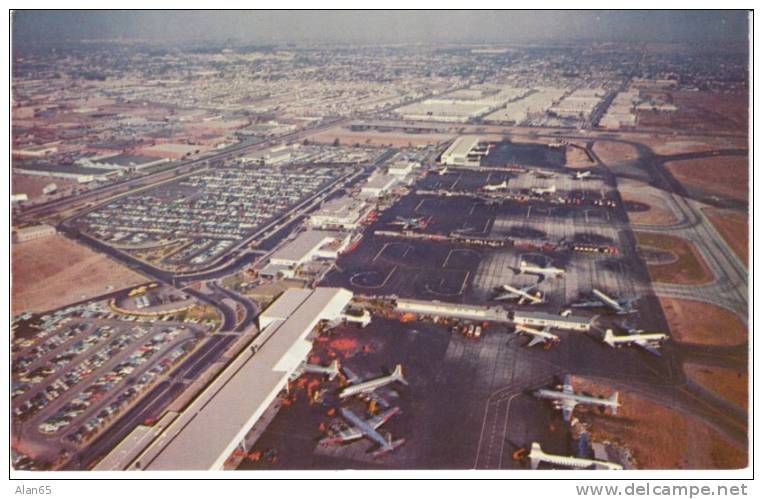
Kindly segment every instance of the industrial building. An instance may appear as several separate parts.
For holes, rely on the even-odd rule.
[[[446,165],[479,166],[480,162],[480,156],[473,155],[472,152],[479,144],[480,139],[476,136],[463,136],[456,139],[446,150],[441,156],[440,163]]]
[[[430,301],[411,299],[396,299],[396,309],[401,312],[408,312],[417,314],[465,319],[484,321],[485,320],[500,322],[509,322],[508,314],[505,310],[499,307],[492,307],[435,301]]]
[[[159,158],[150,156],[138,155],[119,154],[109,156],[93,158],[84,158],[77,162],[83,166],[108,170],[132,169],[139,170],[149,167],[165,163],[169,161],[167,158]]]
[[[335,228],[349,230],[353,230],[358,228],[362,220],[369,214],[373,207],[361,200],[354,199],[350,197],[341,197],[327,202],[310,216],[307,222],[310,226],[317,228]]]
[[[527,326],[549,327],[558,329],[582,331],[589,331],[591,326],[591,319],[582,317],[557,315],[540,312],[528,312],[516,311],[514,314],[514,323]]]
[[[142,433],[133,437],[128,448],[118,447],[102,461],[104,469],[159,470],[221,470],[226,460],[241,443],[247,433],[286,386],[290,376],[298,369],[312,348],[310,336],[321,321],[333,321],[341,319],[353,296],[352,292],[342,288],[318,288],[314,290],[306,289],[288,289],[259,317],[262,331],[199,396],[158,435]],[[136,444],[143,448],[136,453]]]
[[[40,224],[42,225],[37,225],[20,228],[15,231],[13,239],[17,243],[29,241],[53,235],[57,232],[55,227],[47,224]]]
[[[348,245],[350,241],[350,233],[331,231],[308,230],[301,233],[294,239],[290,241],[271,255],[269,263],[259,274],[274,277],[280,274],[291,278],[298,267],[316,258],[335,259]]]
[[[395,176],[389,175],[374,175],[369,178],[361,188],[361,194],[370,197],[380,197],[392,188],[398,180]]]

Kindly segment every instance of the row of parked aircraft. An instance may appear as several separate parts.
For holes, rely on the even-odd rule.
[[[362,418],[348,408],[340,407],[340,413],[347,423],[347,428],[331,436],[322,439],[318,445],[329,445],[348,442],[365,437],[378,445],[378,449],[371,454],[375,457],[394,450],[404,443],[404,439],[393,440],[390,433],[383,435],[378,429],[402,410],[398,407],[390,407],[390,403],[378,393],[380,389],[394,383],[409,384],[403,375],[402,365],[398,364],[391,374],[363,380],[347,367],[339,367],[339,362],[335,359],[330,365],[304,364],[301,371],[323,375],[332,380],[342,373],[346,379],[348,384],[339,391],[339,399],[343,400],[355,397],[361,397],[367,400],[373,400],[379,405],[386,408],[382,413],[366,418]]]

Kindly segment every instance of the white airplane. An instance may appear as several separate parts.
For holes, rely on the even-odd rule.
[[[550,327],[546,327],[542,330],[535,329],[530,327],[519,324],[515,324],[514,334],[528,334],[532,339],[527,345],[528,348],[541,343],[554,343],[560,341],[560,337],[550,332]]]
[[[408,386],[408,382],[403,378],[402,365],[398,364],[390,375],[384,376],[369,380],[363,381],[353,372],[344,366],[342,369],[350,385],[341,390],[338,398],[343,399],[358,395],[362,395],[375,400],[384,407],[388,407],[389,403],[382,397],[375,394],[375,390],[381,388],[394,382],[399,382]]]
[[[423,217],[401,217],[397,216],[395,220],[390,222],[391,225],[399,225],[405,229],[415,228],[421,226],[424,219]]]
[[[635,312],[634,305],[640,297],[632,297],[620,299],[612,298],[605,293],[599,290],[594,288],[591,293],[599,300],[595,300],[572,304],[572,307],[581,308],[607,307],[612,309],[618,314],[629,314]]]
[[[611,408],[613,416],[617,414],[617,407],[621,406],[618,400],[618,391],[608,398],[600,398],[576,393],[571,384],[570,376],[566,375],[560,389],[550,389],[544,388],[536,390],[533,395],[538,398],[551,400],[555,407],[561,410],[565,422],[569,422],[571,418],[574,408],[579,404],[588,404]]]
[[[531,291],[537,288],[537,284],[533,284],[522,288],[516,288],[508,284],[505,284],[500,286],[501,294],[497,295],[493,300],[500,301],[517,299],[520,305],[528,302],[531,304],[539,304],[544,302],[544,298],[539,290],[533,294]]]
[[[533,170],[533,175],[537,178],[545,179],[549,179],[554,177],[556,176],[556,172],[549,170]]]
[[[549,186],[551,187],[536,187],[531,189],[532,193],[533,193],[537,195],[552,194],[556,192],[556,186],[554,185]]]
[[[584,469],[587,468],[617,470],[621,470],[624,468],[620,464],[611,462],[567,456],[554,455],[545,453],[538,442],[533,442],[528,457],[529,457],[532,469],[537,469],[539,464],[542,462],[574,468]]]
[[[657,356],[661,356],[660,348],[662,344],[669,336],[663,333],[645,333],[641,330],[629,330],[629,335],[615,335],[612,329],[607,329],[602,342],[613,348],[624,345],[636,345]]]
[[[333,380],[340,372],[339,368],[339,364],[338,360],[334,360],[329,366],[325,366],[313,364],[305,363],[303,366],[302,371],[307,373],[320,374],[328,376],[329,380]]]
[[[403,439],[393,441],[389,433],[385,439],[377,430],[393,416],[401,411],[398,407],[394,407],[380,414],[364,420],[348,409],[344,408],[340,409],[341,414],[352,426],[332,436],[323,439],[318,443],[323,446],[346,442],[358,439],[365,436],[379,445],[379,449],[372,454],[374,458],[391,451],[402,445],[406,441]]]
[[[488,192],[492,192],[502,190],[508,189],[508,181],[504,181],[498,184],[488,185],[483,186],[483,190]]]
[[[582,180],[587,178],[591,176],[591,171],[589,170],[585,170],[587,171],[580,171],[576,172],[573,176],[574,179],[578,180]]]
[[[561,277],[565,273],[565,269],[558,268],[551,266],[541,267],[531,264],[521,259],[519,267],[519,273],[533,274],[537,275],[553,277]]]

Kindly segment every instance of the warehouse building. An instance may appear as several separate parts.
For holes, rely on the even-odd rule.
[[[540,312],[526,312],[516,311],[514,314],[514,323],[526,326],[549,327],[558,329],[582,331],[589,331],[591,326],[591,319],[582,317],[557,315]]]
[[[380,197],[392,188],[397,181],[397,177],[390,175],[380,175],[371,176],[361,188],[361,194],[368,197]]]
[[[357,229],[360,225],[361,221],[368,215],[373,208],[366,202],[348,197],[341,197],[327,202],[319,209],[310,216],[307,223],[312,227],[319,228],[326,228],[352,230]]]
[[[342,232],[331,231],[307,230],[301,233],[294,239],[288,242],[271,255],[268,265],[260,271],[260,275],[266,277],[293,277],[299,267],[317,258],[336,259],[343,250],[349,245],[351,234]]]
[[[223,468],[226,460],[241,443],[248,432],[287,385],[289,378],[305,360],[312,347],[311,334],[321,321],[334,321],[342,317],[353,296],[352,292],[342,288],[318,288],[314,290],[306,289],[288,289],[260,316],[261,332],[200,395],[137,455],[134,449],[123,453],[125,460],[121,462],[110,461],[107,469],[154,470],[218,470]]]
[[[471,153],[475,150],[479,144],[479,137],[475,136],[463,136],[456,139],[446,150],[441,156],[440,163],[446,165],[475,166],[479,166],[480,162],[480,155],[475,155]]]
[[[138,155],[119,154],[109,156],[93,158],[84,158],[78,162],[87,167],[111,170],[132,169],[139,170],[168,162],[168,158],[159,158],[150,156]]]
[[[16,230],[13,238],[15,242],[19,243],[33,240],[53,235],[57,232],[55,227],[46,224],[42,224],[21,228]]]

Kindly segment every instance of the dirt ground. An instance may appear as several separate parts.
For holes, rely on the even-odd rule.
[[[620,406],[617,416],[603,415],[594,411],[577,413],[580,420],[589,424],[592,437],[597,441],[609,440],[631,449],[637,469],[738,469],[747,466],[747,453],[725,440],[723,436],[703,423],[687,415],[629,392],[620,392]],[[576,377],[574,383],[577,390],[599,393],[610,393],[612,389],[598,382]]]
[[[112,260],[60,235],[55,235],[35,240],[12,245],[12,314],[28,311],[46,311],[107,293],[111,285],[115,290],[145,282],[147,279]]]
[[[748,214],[744,212],[736,210],[725,210],[707,209],[704,213],[731,248],[738,256],[746,266],[748,266],[749,250],[748,239],[749,225]]]
[[[644,182],[638,180],[622,178],[618,180],[618,187],[622,198],[624,202],[631,202],[644,204],[649,206],[648,210],[644,211],[630,210],[626,208],[630,222],[636,224],[644,224],[669,225],[677,222],[677,219],[658,189],[655,188]]]
[[[732,346],[743,344],[748,341],[748,330],[742,321],[734,314],[726,309],[703,302],[673,298],[661,297],[660,302],[670,328],[671,335],[674,340],[682,342],[709,345]]]
[[[699,188],[708,192],[727,196],[746,202],[748,198],[748,160],[746,156],[717,156],[715,157],[701,158],[667,162],[666,166],[674,177],[686,186]]]
[[[744,409],[748,408],[748,374],[734,369],[688,363],[683,366],[687,377],[733,403],[738,405]]]
[[[712,278],[712,273],[694,245],[683,238],[662,234],[643,232],[634,232],[640,246],[654,248],[672,253],[678,257],[676,261],[664,264],[651,264],[647,266],[653,282],[658,282],[680,284],[698,284],[710,282]]]
[[[340,127],[336,127],[315,134],[308,137],[309,141],[328,144],[333,142],[338,138],[341,145],[353,145],[358,144],[362,145],[403,147],[436,144],[450,140],[455,136],[454,135],[444,134],[411,134],[397,132],[360,131],[356,132]]]
[[[20,193],[26,193],[30,201],[35,201],[43,197],[42,190],[44,187],[52,183],[56,184],[59,191],[71,187],[79,185],[77,181],[44,176],[28,175],[13,173],[11,186],[13,194]]]
[[[565,166],[569,168],[586,168],[590,167],[594,164],[589,157],[585,150],[579,147],[567,146],[566,149]],[[580,144],[583,148],[584,145]]]
[[[644,127],[668,127],[672,129],[687,129],[713,131],[728,131],[747,132],[748,122],[748,96],[744,94],[721,94],[706,92],[676,91],[668,91],[668,98],[678,109],[674,112],[639,111],[637,114],[639,126]]]
[[[593,146],[593,151],[604,163],[609,165],[631,160],[636,159],[638,156],[636,149],[630,145],[622,143],[606,141],[596,141]]]

